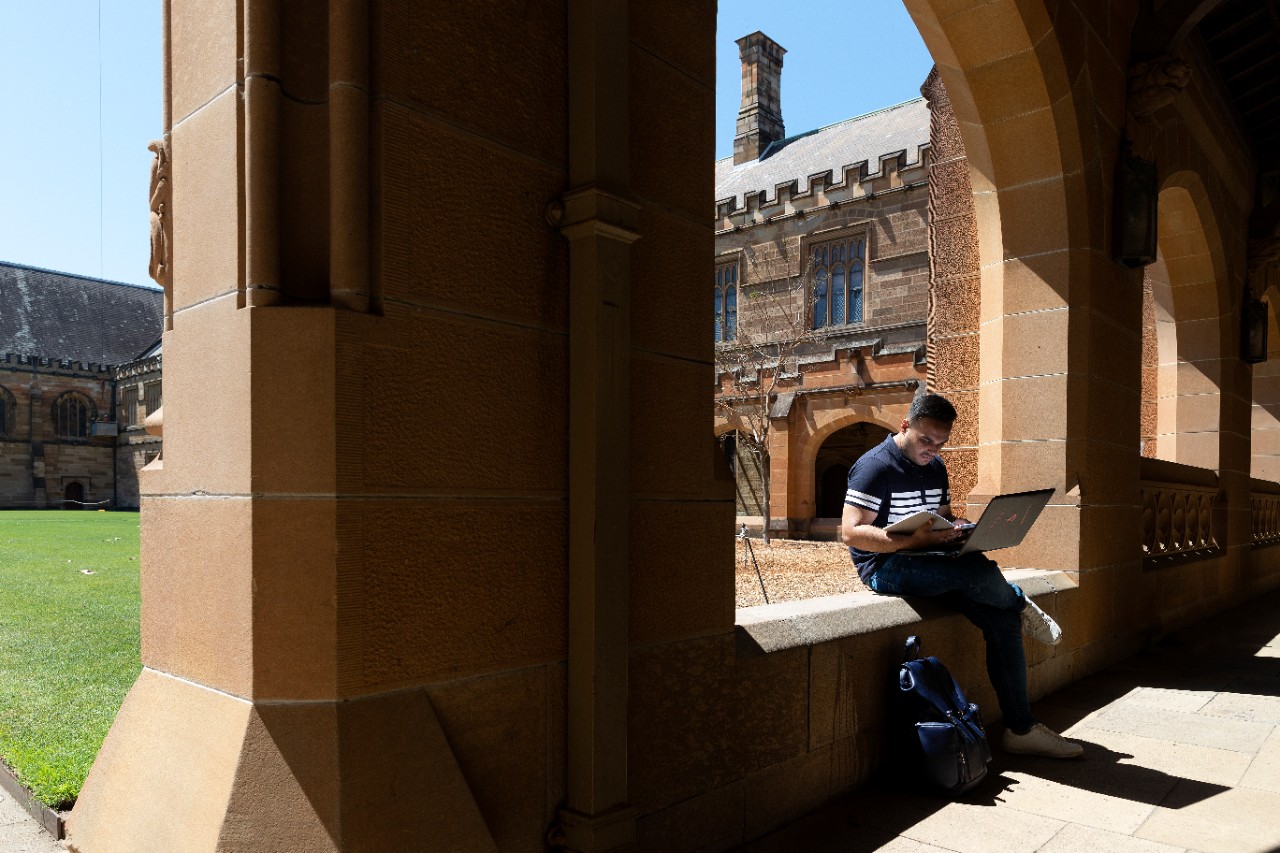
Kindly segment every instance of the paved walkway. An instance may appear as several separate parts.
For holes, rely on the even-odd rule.
[[[59,844],[11,797],[4,790],[0,788],[0,850],[4,853],[66,853],[65,849]]]
[[[1038,718],[1086,745],[1083,758],[1074,762],[996,754],[987,780],[960,803],[872,786],[748,847],[751,853],[861,851],[985,853],[1064,853],[1112,851],[1119,853],[1280,853],[1280,594],[1271,594],[1166,640],[1152,650],[1070,686],[1035,706]]]
[[[1067,688],[1035,706],[1041,720],[1086,744],[1083,759],[1067,762],[996,754],[988,780],[961,803],[871,787],[749,846],[750,853],[807,853],[881,851],[896,853],[1078,853],[1179,853],[1280,853],[1280,592],[1263,597],[1214,620],[1168,638],[1152,650]],[[66,853],[18,804],[0,790],[0,850],[4,853]]]

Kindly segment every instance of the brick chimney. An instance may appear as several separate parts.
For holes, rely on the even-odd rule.
[[[736,126],[734,145],[734,165],[758,159],[770,143],[785,138],[780,99],[780,80],[785,50],[762,32],[758,31],[737,40],[740,50],[742,89],[741,104]]]

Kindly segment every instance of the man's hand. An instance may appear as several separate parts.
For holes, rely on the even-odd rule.
[[[884,528],[874,526],[875,513],[847,503],[842,518],[841,533],[844,544],[867,551],[889,553],[901,550],[913,550],[934,548],[962,539],[968,532],[954,529],[933,530],[929,525],[923,525],[909,535],[888,533]]]
[[[931,525],[920,525],[902,544],[900,550],[917,550],[934,548],[955,542],[963,538],[968,533],[954,528],[942,529],[933,529]]]

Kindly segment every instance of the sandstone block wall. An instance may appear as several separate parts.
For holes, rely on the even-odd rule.
[[[12,414],[4,436],[0,438],[0,507],[25,508],[62,508],[66,487],[77,482],[84,488],[85,502],[110,506],[114,495],[114,437],[108,435],[68,438],[57,435],[52,410],[59,396],[74,391],[91,401],[99,419],[112,420],[112,377],[110,371],[91,365],[9,355],[0,362],[0,386],[13,398]]]

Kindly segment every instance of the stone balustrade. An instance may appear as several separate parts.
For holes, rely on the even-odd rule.
[[[1144,563],[1149,567],[1177,559],[1192,559],[1211,556],[1220,552],[1218,516],[1222,508],[1217,474],[1213,471],[1156,459],[1143,459],[1141,471],[1142,544]]]
[[[1251,541],[1255,546],[1280,543],[1280,483],[1255,479],[1251,481],[1250,504]]]

